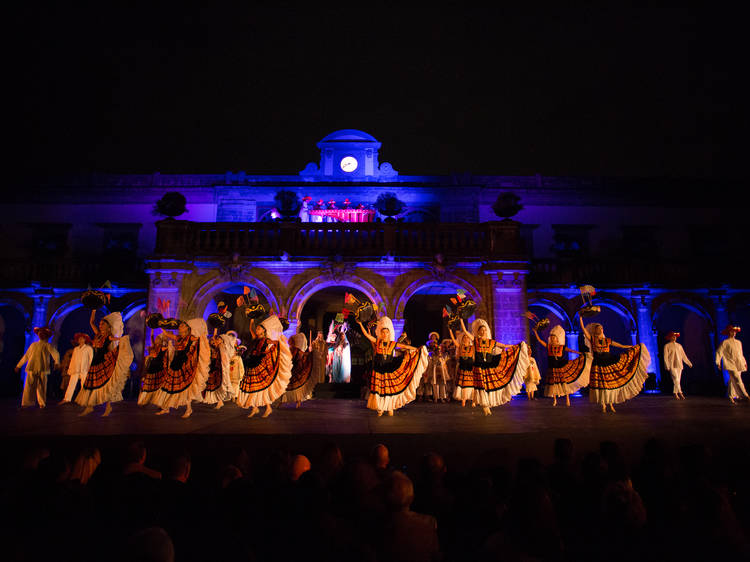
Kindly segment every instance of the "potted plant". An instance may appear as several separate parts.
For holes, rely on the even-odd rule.
[[[513,193],[509,192],[505,192],[500,194],[495,202],[491,207],[496,215],[504,220],[510,220],[511,217],[515,215],[523,209],[523,205],[520,204],[520,197]]]
[[[301,205],[300,199],[296,192],[288,190],[280,190],[275,194],[274,199],[276,203],[276,207],[280,215],[280,220],[285,221],[293,221],[297,220],[300,211]]]
[[[153,214],[163,216],[169,219],[174,219],[174,217],[184,214],[187,211],[186,206],[186,200],[185,196],[178,192],[168,192],[154,204]]]
[[[375,203],[375,207],[381,215],[386,216],[385,222],[395,222],[394,217],[400,214],[405,209],[405,204],[400,200],[398,198],[396,194],[392,192],[386,192],[379,195]]]

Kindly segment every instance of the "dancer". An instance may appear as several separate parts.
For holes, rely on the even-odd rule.
[[[237,345],[233,351],[233,355],[230,361],[230,371],[231,393],[232,401],[236,401],[239,391],[239,384],[244,374],[244,366],[242,357],[247,352],[247,347],[243,345]]]
[[[291,337],[289,341],[289,345],[292,356],[292,369],[290,381],[281,399],[281,403],[295,403],[295,408],[299,408],[302,402],[311,398],[313,390],[317,382],[312,370],[313,359],[312,352],[308,351],[307,339],[304,333],[298,333]]]
[[[439,334],[436,332],[431,332],[426,346],[429,354],[429,360],[426,372],[421,379],[426,382],[425,397],[431,395],[434,403],[447,401],[447,385],[450,378],[446,365],[446,359],[439,341]]]
[[[326,361],[328,349],[328,345],[326,342],[322,331],[318,331],[316,337],[311,343],[312,353],[312,362],[313,378],[319,383],[324,383],[326,379]]]
[[[686,355],[682,345],[676,342],[677,338],[680,336],[680,332],[670,331],[666,335],[667,342],[663,349],[664,363],[672,378],[673,384],[673,392],[675,399],[686,399],[681,388],[681,376],[683,368],[683,363],[692,368],[692,364]]]
[[[392,320],[388,317],[383,315],[378,321],[376,329],[377,339],[371,335],[363,325],[358,321],[363,334],[372,343],[374,350],[373,365],[367,407],[376,410],[379,417],[387,410],[389,416],[393,416],[393,411],[414,400],[416,396],[416,391],[429,360],[427,352],[424,346],[419,349],[395,341]],[[404,350],[403,354],[396,356],[395,349]]]
[[[333,355],[331,368],[332,372],[332,382],[337,383],[346,383],[350,382],[351,374],[351,347],[346,335],[347,327],[345,322],[335,328],[335,338],[333,348]]]
[[[92,341],[89,335],[84,333],[76,333],[73,338],[77,344],[73,351],[67,370],[68,382],[64,397],[60,404],[71,402],[74,392],[80,379],[82,387],[84,382],[93,358],[93,354]]]
[[[120,312],[114,312],[101,319],[98,326],[94,323],[96,310],[92,310],[90,318],[90,324],[95,336],[92,342],[93,352],[92,361],[80,391],[76,398],[76,403],[85,408],[78,416],[90,415],[95,405],[106,404],[103,417],[108,416],[112,410],[112,402],[122,401],[122,391],[129,375],[133,357],[133,353],[128,336],[123,334],[124,326]]]
[[[460,400],[463,408],[467,400],[470,400],[473,408],[476,404],[477,393],[482,387],[481,377],[475,378],[473,367],[474,365],[474,349],[473,342],[469,334],[464,329],[460,333],[460,343],[458,342],[452,329],[449,327],[450,336],[456,350],[457,362],[457,369],[454,396],[455,400]]]
[[[525,342],[515,345],[506,345],[492,339],[488,323],[482,319],[476,319],[472,324],[472,333],[468,334],[463,319],[461,319],[461,326],[464,332],[469,335],[474,345],[474,364],[473,368],[475,380],[481,379],[481,387],[475,394],[475,399],[482,407],[485,415],[491,415],[491,408],[509,402],[513,396],[519,392],[528,367],[529,359],[528,347]]]
[[[458,363],[456,355],[456,347],[450,338],[442,340],[440,350],[441,355],[445,361],[447,375],[446,384],[446,402],[451,402],[455,388],[455,376],[457,371]]]
[[[529,363],[524,380],[524,385],[528,400],[536,400],[534,395],[537,389],[537,386],[541,378],[536,361],[533,357],[529,357]]]
[[[166,369],[171,359],[169,356],[170,344],[170,340],[163,333],[155,337],[155,329],[151,334],[151,346],[149,346],[148,354],[145,359],[140,384],[140,389],[137,404],[142,406],[153,402],[154,394],[161,389],[165,379],[166,373]]]
[[[556,325],[550,331],[548,342],[543,341],[535,327],[531,329],[537,340],[547,351],[547,370],[544,383],[544,397],[553,397],[553,406],[557,406],[557,398],[565,396],[566,406],[570,407],[570,395],[589,384],[590,373],[592,362],[591,356],[569,348],[565,346],[566,334],[562,326]],[[568,353],[573,353],[579,356],[575,360],[568,360]]]
[[[583,326],[583,318],[579,315],[579,321],[589,348],[594,353],[590,373],[589,400],[601,405],[602,413],[606,412],[608,405],[612,412],[615,412],[614,404],[621,403],[639,394],[648,375],[647,369],[650,363],[650,356],[646,347],[642,344],[631,346],[625,346],[605,337],[602,325],[598,323],[593,323]],[[618,356],[611,353],[611,346],[626,350]]]
[[[718,368],[721,369],[722,364],[729,374],[728,394],[730,401],[734,404],[738,398],[750,400],[742,380],[742,372],[747,371],[747,364],[743,354],[742,343],[736,339],[736,335],[741,331],[739,326],[728,325],[721,333],[728,337],[720,345],[716,352],[715,361]]]
[[[201,318],[196,318],[188,321],[180,321],[177,330],[177,336],[164,330],[163,335],[172,340],[174,347],[174,355],[170,361],[166,362],[162,376],[162,384],[160,389],[154,393],[151,401],[161,408],[155,415],[167,415],[171,409],[185,406],[185,411],[182,417],[187,418],[192,415],[192,401],[202,401],[202,392],[205,388],[208,375],[210,356],[206,322]]]
[[[209,342],[210,350],[210,357],[208,373],[205,390],[203,392],[203,402],[210,404],[216,404],[215,409],[222,409],[225,400],[231,399],[232,393],[232,388],[230,374],[230,362],[235,348],[236,338],[233,332],[219,335],[215,333]]]
[[[62,396],[64,396],[68,386],[70,379],[68,372],[74,349],[77,347],[78,343],[74,338],[70,340],[71,346],[63,355],[60,363],[61,379],[59,390],[60,389]]]
[[[34,332],[39,339],[30,345],[16,366],[15,371],[20,372],[21,367],[26,363],[26,374],[21,404],[21,408],[32,406],[37,403],[41,409],[46,407],[47,379],[51,369],[50,358],[52,359],[52,366],[56,367],[60,362],[60,357],[57,349],[48,342],[53,333],[48,327],[35,327]]]
[[[240,382],[237,403],[241,408],[253,408],[247,417],[252,417],[258,413],[260,406],[266,406],[262,417],[268,417],[272,412],[271,404],[283,395],[291,378],[292,364],[292,355],[282,329],[281,323],[276,315],[271,315],[256,327],[254,319],[250,323],[250,330],[257,337],[248,345],[248,350],[243,359],[245,372]]]

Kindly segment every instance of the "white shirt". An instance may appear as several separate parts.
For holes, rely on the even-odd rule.
[[[666,343],[663,349],[663,355],[666,368],[669,369],[681,370],[683,366],[683,363],[690,367],[694,366],[687,357],[682,345],[676,342],[670,342]]]
[[[747,364],[743,354],[742,343],[735,338],[726,338],[720,345],[716,352],[716,363],[717,367],[721,368],[721,362],[723,358],[724,368],[729,371],[733,371],[742,372],[747,370]]]
[[[59,364],[60,360],[59,353],[49,342],[40,340],[32,343],[27,350],[17,365],[18,369],[26,362],[26,373],[43,374],[49,374],[50,370],[50,355],[55,364]]]
[[[83,378],[87,374],[93,358],[93,348],[85,343],[74,348],[67,374],[71,376],[77,375]]]

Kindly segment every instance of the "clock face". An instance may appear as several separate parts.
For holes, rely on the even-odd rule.
[[[358,168],[358,163],[357,159],[351,156],[347,156],[341,159],[340,166],[342,171],[349,173],[354,171]]]

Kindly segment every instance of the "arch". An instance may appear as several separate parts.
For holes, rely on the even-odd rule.
[[[318,277],[311,280],[304,284],[297,292],[293,298],[288,308],[288,318],[298,323],[300,320],[302,309],[311,296],[323,289],[330,287],[338,287],[342,286],[357,289],[366,295],[372,302],[376,304],[382,313],[387,314],[384,298],[382,296],[373,285],[363,279],[353,276],[346,276],[348,277],[338,280],[331,278],[322,278]]]
[[[193,314],[199,314],[206,317],[205,312],[210,301],[215,295],[230,286],[241,284],[252,286],[260,290],[274,310],[281,311],[278,301],[275,295],[267,285],[257,278],[243,272],[238,278],[233,280],[225,276],[220,276],[214,277],[202,285],[192,296],[188,304],[187,310],[192,311]]]
[[[124,308],[122,312],[123,322],[127,323],[133,315],[141,310],[145,310],[146,306],[146,302],[145,298],[143,299],[139,299],[131,303]]]
[[[23,316],[26,330],[30,330],[32,318],[31,314],[21,303],[16,300],[12,298],[0,296],[0,306],[8,306],[17,310]]]
[[[563,322],[563,327],[566,332],[574,330],[572,321],[566,310],[561,305],[554,301],[543,297],[531,297],[528,301],[528,306],[535,305],[545,309],[551,312]],[[576,332],[579,328],[575,328]]]
[[[477,289],[467,281],[454,275],[446,275],[444,280],[439,280],[432,276],[426,276],[419,279],[410,284],[402,293],[397,303],[394,316],[395,319],[403,319],[403,315],[405,307],[409,299],[421,289],[431,286],[438,285],[452,285],[458,288],[465,290],[476,303],[478,310],[482,303],[482,296],[478,289]]]
[[[711,332],[715,334],[716,330],[712,315],[699,303],[697,299],[692,299],[683,295],[677,295],[662,300],[654,310],[652,316],[652,325],[656,325],[664,311],[669,306],[681,306],[697,314],[703,318],[708,322]]]
[[[59,305],[57,309],[51,314],[48,324],[53,330],[54,333],[52,341],[56,343],[61,332],[62,324],[70,313],[78,309],[83,307],[77,293],[71,293],[71,299]],[[100,309],[104,315],[109,314],[109,309],[105,306]]]
[[[594,305],[605,307],[615,312],[626,320],[628,325],[628,329],[632,332],[637,331],[637,323],[630,309],[616,300],[605,297],[597,297],[593,302]],[[573,318],[573,322],[577,322],[579,315],[577,310]],[[594,318],[592,321],[597,322]]]

